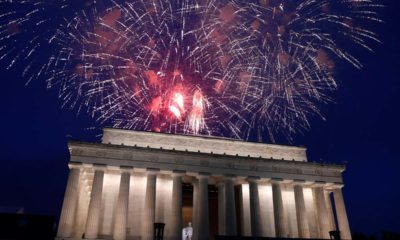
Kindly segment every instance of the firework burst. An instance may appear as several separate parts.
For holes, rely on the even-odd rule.
[[[359,69],[363,66],[348,50],[357,45],[370,51],[369,43],[379,38],[364,25],[374,21],[380,21],[376,11],[382,6],[373,0],[303,0],[271,0],[249,1],[225,0],[176,0],[86,1],[79,5],[60,0],[50,3],[35,1],[0,1],[0,5],[5,11],[1,13],[0,56],[10,67],[19,62],[27,62],[23,75],[30,80],[34,78],[46,79],[49,86],[59,88],[64,105],[78,108],[85,107],[101,124],[130,129],[180,133],[218,135],[247,139],[255,132],[261,139],[268,138],[273,141],[276,134],[283,134],[289,139],[295,134],[309,128],[309,116],[321,115],[317,105],[331,101],[329,94],[338,87],[334,77],[335,62],[343,59]]]

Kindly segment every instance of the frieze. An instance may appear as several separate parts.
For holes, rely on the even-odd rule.
[[[70,150],[70,154],[73,155],[79,155],[83,154],[83,150],[82,149],[72,148]]]
[[[150,156],[149,159],[151,162],[158,162],[159,161],[159,157],[157,156]]]
[[[315,169],[315,174],[317,175],[321,175],[319,176],[323,175],[323,173],[322,169]]]
[[[185,161],[184,160],[182,157],[176,157],[175,159],[175,163],[178,164],[184,164]]]
[[[255,165],[250,165],[250,170],[254,171],[258,171],[259,167],[258,166],[254,164]]]
[[[297,169],[293,168],[286,168],[284,171],[288,173],[297,173]]]
[[[107,155],[106,151],[105,151],[99,150],[101,151],[96,151],[95,156],[100,157],[106,157]]]
[[[201,160],[200,165],[206,167],[208,167],[210,164],[211,163],[207,160]]]
[[[128,152],[124,152],[126,153],[123,153],[122,158],[128,160],[132,159],[133,157],[133,153]]]
[[[228,168],[234,169],[235,168],[235,164],[232,162],[227,162],[226,165],[227,169]]]

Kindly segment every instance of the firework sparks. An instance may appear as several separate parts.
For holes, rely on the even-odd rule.
[[[169,105],[169,109],[174,115],[177,119],[181,120],[182,116],[183,115],[185,111],[184,106],[184,98],[182,94],[177,92],[175,93],[174,93]]]
[[[377,36],[363,26],[372,21],[380,22],[377,11],[381,6],[376,0],[284,0],[239,1],[235,0],[179,0],[175,1],[159,0],[136,0],[120,1],[116,0],[88,1],[78,4],[66,0],[50,1],[16,1],[0,0],[0,58],[10,68],[18,63],[26,65],[23,74],[29,82],[33,79],[46,79],[50,88],[60,88],[60,97],[66,106],[86,108],[100,123],[122,128],[180,133],[220,135],[247,139],[254,132],[273,141],[276,134],[284,134],[289,140],[292,135],[309,128],[309,116],[321,115],[317,105],[331,101],[330,94],[337,86],[334,76],[335,65],[338,60],[345,60],[357,68],[363,66],[350,52],[356,45],[370,51],[369,42],[379,41]]]
[[[193,103],[191,112],[189,118],[189,124],[190,128],[193,132],[197,134],[200,130],[204,128],[204,115],[205,111],[204,106],[204,101],[202,92],[198,90],[197,89],[193,95]]]

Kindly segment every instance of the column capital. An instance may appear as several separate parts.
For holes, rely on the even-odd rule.
[[[172,176],[175,177],[176,176],[177,177],[181,177],[185,175],[186,173],[186,171],[182,170],[173,170],[172,172]]]
[[[105,164],[100,164],[94,163],[93,165],[93,169],[96,171],[103,171],[103,172],[107,169],[107,165]]]
[[[336,190],[341,190],[344,186],[344,184],[340,183],[335,183],[331,184],[325,187],[325,190],[332,192]]]
[[[207,178],[208,179],[211,174],[206,172],[200,172],[197,174],[197,178],[199,179],[203,178]]]
[[[79,169],[79,171],[82,167],[84,165],[80,162],[74,162],[72,161],[68,163],[69,170],[70,169]]]
[[[301,179],[294,179],[292,183],[294,186],[304,186],[306,182],[305,180]]]
[[[133,167],[131,166],[121,166],[119,167],[122,174],[123,173],[131,173],[133,171]]]
[[[160,171],[160,169],[156,168],[146,168],[146,171],[147,175],[157,175]]]
[[[315,181],[312,185],[311,183],[311,187],[322,187],[326,186],[326,182],[324,181]]]
[[[223,179],[230,179],[234,180],[237,176],[238,175],[230,174],[225,174],[224,176],[223,174]]]
[[[271,178],[270,182],[273,184],[282,184],[284,180],[285,179],[279,178]]]
[[[216,181],[216,185],[218,186],[222,185],[220,186],[224,186],[225,185],[225,181],[224,180],[226,179],[222,178],[218,178]]]
[[[336,189],[341,189],[345,186],[344,185],[343,183],[336,182],[334,183],[329,187],[333,190]]]
[[[235,181],[237,176],[238,175],[230,174],[226,174],[224,175],[223,175],[216,177],[216,181],[215,182],[217,186],[219,185],[223,185],[225,184],[225,180],[230,180]]]
[[[261,180],[261,178],[256,176],[248,176],[247,179],[248,182],[257,182]]]

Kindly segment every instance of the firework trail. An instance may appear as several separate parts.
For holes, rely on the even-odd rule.
[[[380,40],[366,26],[373,21],[380,22],[377,11],[383,6],[374,0],[271,0],[249,1],[225,0],[175,0],[84,1],[79,4],[70,4],[74,1],[0,1],[0,58],[8,67],[25,62],[23,74],[29,81],[35,78],[46,79],[49,87],[58,88],[65,106],[87,109],[100,123],[122,128],[178,133],[217,135],[247,139],[253,134],[274,141],[275,136],[281,134],[290,140],[293,134],[309,129],[309,116],[321,115],[318,106],[331,101],[330,93],[338,87],[334,77],[335,63],[339,60],[345,60],[357,68],[363,67],[354,55],[349,51],[357,46],[370,51],[369,43]]]

